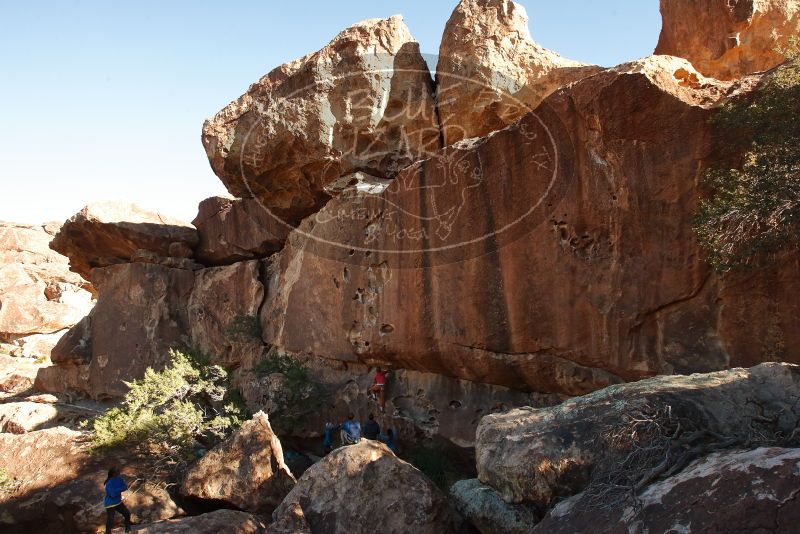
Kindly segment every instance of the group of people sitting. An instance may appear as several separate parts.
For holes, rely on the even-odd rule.
[[[346,421],[339,425],[335,425],[330,422],[326,423],[323,442],[325,454],[329,453],[333,448],[333,440],[334,434],[338,429],[340,432],[341,445],[348,445],[355,444],[361,441],[362,437],[366,439],[380,441],[387,445],[393,451],[395,451],[395,433],[392,428],[388,428],[385,433],[382,433],[380,426],[372,413],[369,414],[367,422],[363,425],[363,432],[361,423],[356,419],[354,414],[350,413]]]

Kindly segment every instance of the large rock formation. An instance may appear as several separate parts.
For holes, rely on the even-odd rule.
[[[325,185],[354,170],[364,170],[380,176],[392,176],[402,167],[439,148],[439,131],[434,108],[432,84],[427,66],[401,17],[390,18],[365,20],[343,31],[321,50],[277,68],[252,85],[246,93],[207,121],[203,128],[203,141],[212,167],[232,194],[239,197],[256,197],[275,216],[291,223],[316,211],[329,197]]]
[[[440,46],[436,75],[437,89],[437,104],[445,144],[451,144],[462,139],[481,136],[509,125],[539,105],[544,98],[557,89],[572,82],[598,72],[602,68],[567,59],[533,42],[528,27],[528,18],[524,7],[510,0],[461,0],[453,12],[445,28]]]
[[[295,479],[284,461],[281,443],[273,432],[266,414],[258,412],[229,438],[210,451],[188,469],[180,492],[190,498],[226,503],[239,509],[253,512],[270,511],[279,504],[295,484]]]
[[[48,245],[59,227],[56,223],[39,226],[0,223],[0,348],[17,356],[46,357],[65,330],[76,323],[92,309],[92,289],[89,283],[78,275],[69,271],[67,258],[51,250]]]
[[[724,80],[738,78],[751,73],[766,71],[786,60],[776,49],[787,45],[790,37],[800,35],[800,3],[796,0],[661,0],[662,30],[655,53],[671,55],[688,59],[701,74]]]
[[[0,530],[9,534],[37,532],[93,532],[105,525],[105,511],[102,506],[103,484],[109,465],[125,465],[125,471],[142,474],[148,471],[136,460],[89,453],[85,433],[73,431],[62,426],[21,435],[0,434],[0,465],[14,481],[10,492],[0,492]],[[132,481],[129,477],[130,491],[126,492],[126,501],[139,522],[152,522],[182,514],[182,510],[173,502],[165,489],[165,480]]]
[[[272,515],[278,525],[293,525],[293,532],[302,531],[357,534],[379,531],[389,534],[419,533],[442,534],[461,532],[462,521],[440,490],[417,469],[394,456],[390,450],[380,443],[364,440],[360,444],[339,448],[307,471]]]
[[[55,421],[59,418],[59,410],[51,404],[31,402],[24,402],[13,402],[0,404],[0,432],[18,434],[26,433],[37,429]]]
[[[223,532],[227,534],[266,534],[273,531],[267,528],[266,522],[262,518],[245,512],[230,510],[218,510],[196,516],[163,521],[136,527],[132,531],[141,534],[217,534]]]
[[[728,441],[745,445],[773,435],[775,440],[790,436],[800,421],[792,409],[800,392],[800,368],[788,364],[766,363],[748,370],[742,369],[686,376],[664,376],[608,388],[582,397],[573,398],[556,407],[539,409],[523,408],[484,417],[477,431],[476,453],[479,479],[499,492],[505,501],[547,506],[556,498],[574,495],[583,490],[600,469],[616,465],[629,453],[614,440],[614,430],[632,424],[630,420],[650,418],[662,425],[665,417],[671,421],[680,421],[686,436],[695,431],[700,437],[706,434],[722,442]],[[640,432],[644,436],[653,430],[642,426]],[[703,443],[687,441],[687,448]]]
[[[116,202],[97,202],[87,206],[65,222],[51,243],[51,248],[69,258],[71,269],[85,278],[92,280],[92,269],[133,261],[154,262],[171,260],[173,266],[192,267],[191,257],[193,248],[198,242],[197,230],[187,223],[159,214],[147,211],[135,205]]]
[[[735,529],[742,532],[790,532],[796,530],[800,516],[800,507],[796,502],[800,480],[800,449],[761,448],[753,450],[716,453],[699,460],[680,473],[652,485],[640,495],[635,508],[628,503],[609,503],[601,507],[589,507],[580,495],[558,504],[543,521],[532,530],[533,534],[569,534],[595,531],[600,524],[607,534],[622,534],[656,532],[729,532]]]
[[[665,372],[706,371],[773,359],[797,360],[800,332],[792,326],[799,308],[790,296],[798,290],[797,254],[788,255],[775,268],[719,278],[711,273],[695,240],[691,222],[701,193],[697,184],[704,167],[714,164],[712,107],[754,86],[755,77],[734,85],[703,78],[683,59],[655,56],[588,77],[550,96],[536,112],[485,138],[451,146],[430,159],[407,168],[379,195],[346,190],[291,234],[284,249],[270,260],[266,302],[261,313],[265,342],[290,351],[349,361],[429,371],[474,381],[536,391],[580,394],[622,381]],[[749,338],[736,326],[744,316],[749,318]],[[766,332],[780,341],[767,350]],[[742,287],[764,287],[769,291],[750,293]]]
[[[198,215],[193,222],[199,233],[199,244],[195,252],[196,259],[206,265],[220,265],[265,257],[281,249],[290,228],[286,224],[275,216],[255,199],[233,199],[222,197],[212,197],[200,202]]]

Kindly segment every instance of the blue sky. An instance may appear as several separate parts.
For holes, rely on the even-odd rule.
[[[225,191],[210,169],[199,137],[203,120],[245,91],[248,85],[279,64],[320,48],[345,27],[359,20],[402,14],[425,54],[437,54],[442,30],[457,0],[357,0],[286,2],[153,1],[121,2],[66,0],[48,2],[0,0],[0,192],[0,220],[35,223],[66,218],[92,200],[122,199],[190,221],[194,217],[199,200]],[[657,0],[525,0],[533,39],[569,58],[610,66],[650,54],[656,45],[660,24]]]

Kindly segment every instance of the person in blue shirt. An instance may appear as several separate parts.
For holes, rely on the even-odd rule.
[[[107,514],[105,534],[110,534],[113,528],[114,518],[115,513],[119,513],[124,518],[125,524],[125,532],[130,532],[131,526],[131,517],[129,511],[122,502],[122,493],[129,488],[121,476],[119,468],[113,466],[108,472],[107,478],[104,484],[105,490],[105,495],[104,504]]]
[[[341,439],[343,445],[355,444],[359,442],[361,438],[361,426],[359,421],[355,420],[354,414],[350,413],[348,416],[348,420],[341,425]]]

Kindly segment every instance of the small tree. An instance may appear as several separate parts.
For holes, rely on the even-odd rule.
[[[185,458],[196,441],[209,446],[222,439],[240,425],[245,417],[244,409],[228,387],[227,372],[219,366],[209,364],[208,358],[198,352],[170,350],[170,364],[159,373],[148,367],[143,378],[126,384],[129,388],[121,406],[112,409],[95,419],[92,436],[92,444],[95,449],[104,449],[122,446],[149,451],[157,450],[159,454],[177,459]]]
[[[777,252],[789,245],[796,243],[800,234],[800,48],[797,40],[792,40],[788,48],[781,51],[787,56],[787,62],[770,75],[754,98],[732,102],[725,105],[713,120],[715,125],[728,134],[732,133],[746,142],[744,156],[738,169],[712,169],[707,172],[705,182],[712,191],[711,196],[700,204],[695,223],[695,228],[700,244],[708,250],[710,263],[721,272],[748,263],[757,256]]]

